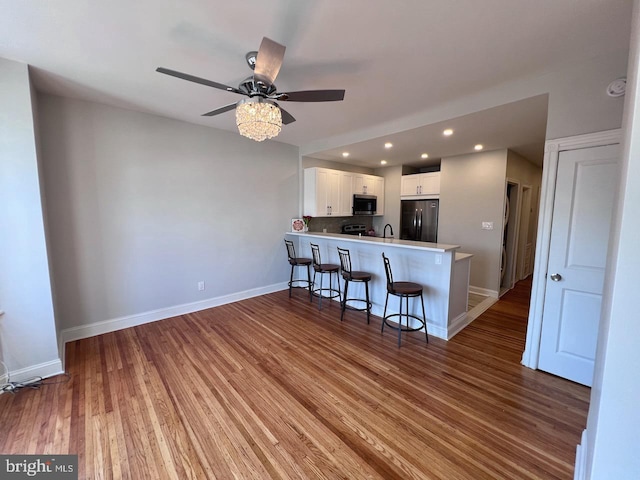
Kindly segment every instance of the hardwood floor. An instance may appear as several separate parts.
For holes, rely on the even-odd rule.
[[[422,333],[409,334],[398,349],[393,332],[380,333],[380,319],[374,316],[369,326],[362,313],[348,312],[341,324],[338,305],[324,306],[322,313],[298,290],[290,300],[285,291],[67,344],[67,367],[72,379],[67,383],[0,396],[0,452],[5,453],[79,453],[80,478],[222,478],[308,478],[461,479],[572,478],[575,449],[586,420],[590,389],[540,372],[529,370],[519,364],[524,345],[528,284],[520,284],[448,343],[432,337],[427,345]]]

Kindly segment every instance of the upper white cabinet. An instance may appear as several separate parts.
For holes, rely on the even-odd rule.
[[[354,174],[354,189],[353,193],[357,194],[376,195],[375,191],[377,180],[383,177],[380,177],[363,174]]]
[[[315,217],[340,216],[341,182],[341,172],[333,170],[320,168],[305,169],[304,176],[304,215],[309,215]]]
[[[430,172],[419,174],[401,176],[401,197],[435,197],[440,195],[440,172]]]
[[[342,216],[352,216],[353,194],[377,195],[377,215],[382,215],[384,211],[384,178],[375,176],[334,170],[317,167],[304,169],[304,215],[309,215],[315,217]]]
[[[351,216],[352,214],[353,199],[354,187],[354,178],[355,174],[348,172],[341,172],[340,204],[340,216]]]

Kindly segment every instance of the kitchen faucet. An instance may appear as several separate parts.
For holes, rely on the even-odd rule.
[[[394,235],[392,226],[390,224],[386,224],[384,227],[383,232],[383,238],[386,238],[386,230],[388,226],[390,230],[390,237],[394,237],[392,236]]]

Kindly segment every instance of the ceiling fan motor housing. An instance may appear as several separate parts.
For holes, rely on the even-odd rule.
[[[256,96],[261,96],[265,97],[270,95],[276,92],[277,88],[274,84],[268,85],[261,81],[254,78],[254,75],[246,78],[240,83],[238,88],[245,93],[251,97]]]

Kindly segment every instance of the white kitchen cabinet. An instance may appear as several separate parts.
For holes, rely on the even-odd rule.
[[[304,215],[316,217],[340,216],[341,209],[340,205],[341,195],[341,172],[339,171],[321,168],[309,168],[304,170]]]
[[[354,178],[355,174],[350,172],[341,172],[340,193],[340,216],[352,216],[353,197],[354,189]]]
[[[433,198],[439,196],[440,192],[440,172],[431,172],[419,174],[401,176],[401,197],[410,197]]]
[[[373,195],[377,196],[377,211],[376,215],[384,215],[384,177],[362,174],[354,174],[353,185],[353,193],[356,194]]]
[[[304,205],[303,210],[304,214],[316,217],[341,216],[341,217],[352,216],[353,194],[377,195],[377,215],[382,215],[384,211],[384,177],[360,174],[317,167],[304,169]]]
[[[354,174],[354,186],[353,193],[358,194],[375,195],[374,191],[376,184],[378,177],[370,175],[362,174]]]

